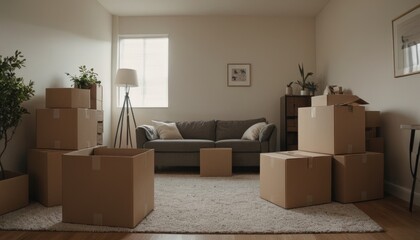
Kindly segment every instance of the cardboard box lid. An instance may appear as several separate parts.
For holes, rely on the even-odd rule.
[[[368,104],[367,102],[360,98],[356,95],[351,95],[341,94],[339,95],[325,95],[315,96],[311,98],[311,106],[320,106],[339,105],[363,105]]]

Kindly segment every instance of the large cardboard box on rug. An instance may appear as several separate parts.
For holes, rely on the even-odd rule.
[[[320,106],[339,105],[360,104],[368,104],[364,100],[355,95],[343,94],[339,94],[335,95],[323,95],[315,96],[311,98],[311,106]]]
[[[55,149],[70,150],[74,150],[96,146],[97,144],[97,129],[96,110],[77,108],[79,109],[37,109],[36,114],[37,114],[36,131],[36,148]]]
[[[25,207],[29,203],[28,196],[28,175],[26,174],[18,173],[9,171],[5,171],[5,175],[6,179],[0,179],[0,191],[1,195],[0,200],[0,215]]]
[[[384,158],[382,153],[368,152],[361,154],[337,155],[333,156],[333,200],[344,203],[355,202],[383,198],[384,190]]]
[[[101,147],[95,147],[72,152],[63,155],[63,191],[62,212],[63,222],[133,228],[154,209],[154,150],[148,149],[116,149]]]
[[[49,207],[61,205],[62,201],[62,155],[69,152],[68,150],[35,149],[29,150],[27,165],[27,170],[29,177],[29,188],[30,198],[39,202],[45,206]]]
[[[90,93],[89,89],[67,88],[46,88],[46,108],[90,108],[91,104],[90,99]]]
[[[263,153],[260,156],[260,196],[264,199],[284,208],[294,208],[327,203],[331,202],[331,155],[322,154],[299,151],[291,151],[287,152]]]
[[[200,151],[200,177],[213,177],[232,176],[232,148],[201,148]]]
[[[299,128],[298,137],[298,149],[304,151],[315,152],[329,154],[338,154],[361,153],[365,152],[365,111],[363,106],[319,106],[317,107],[307,107],[298,109],[298,124]]]

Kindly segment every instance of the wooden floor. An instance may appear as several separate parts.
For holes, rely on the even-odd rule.
[[[45,240],[43,239],[88,240],[148,240],[173,239],[177,240],[186,239],[214,240],[218,239],[235,240],[239,239],[252,240],[266,239],[275,240],[275,239],[284,240],[294,239],[301,240],[345,240],[349,240],[390,239],[401,240],[420,239],[420,207],[415,207],[412,214],[408,210],[408,203],[391,196],[388,196],[381,200],[358,203],[355,205],[365,212],[374,220],[386,230],[380,233],[373,233],[359,234],[351,233],[329,234],[288,234],[266,235],[220,235],[163,234],[101,233],[58,232],[11,231],[0,231],[0,240],[34,239]]]

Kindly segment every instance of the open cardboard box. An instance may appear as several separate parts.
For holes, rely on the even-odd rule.
[[[0,215],[19,209],[28,205],[28,175],[9,171],[5,171],[6,179],[0,179],[0,191],[1,195],[0,200]]]
[[[63,193],[62,210],[63,222],[85,224],[133,228],[154,209],[154,150],[150,149],[116,149],[101,147],[95,147],[76,151],[63,155],[63,162],[62,166],[63,176]]]

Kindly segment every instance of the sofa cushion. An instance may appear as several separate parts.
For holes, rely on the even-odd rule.
[[[184,139],[200,139],[215,140],[215,130],[216,122],[213,120],[209,121],[190,121],[176,122],[177,127]]]
[[[144,144],[144,148],[149,148],[153,149],[157,152],[199,152],[201,147],[202,148],[211,148],[215,146],[214,141],[208,140],[197,139],[169,140],[156,139],[156,140],[149,141]]]
[[[247,129],[253,125],[260,122],[266,122],[266,118],[258,118],[260,119],[242,120],[230,121],[222,120],[218,120],[216,123],[216,141],[226,139],[241,139],[242,136]]]
[[[260,152],[261,150],[261,145],[259,141],[257,140],[251,140],[231,139],[226,139],[224,140],[220,140],[215,143],[216,148],[232,148],[232,152]]]
[[[264,122],[260,122],[253,125],[246,130],[241,139],[246,140],[255,140],[259,139],[259,137],[261,130],[268,124]]]
[[[160,139],[183,139],[183,138],[178,129],[175,123],[168,123],[156,121],[152,120],[152,121],[156,126],[156,130]]]

